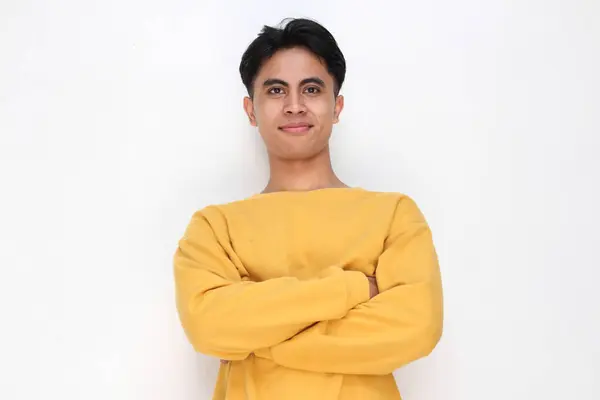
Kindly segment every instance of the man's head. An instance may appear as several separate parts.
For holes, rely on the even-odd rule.
[[[282,28],[265,27],[244,53],[239,67],[242,80],[248,91],[248,96],[244,100],[244,107],[252,125],[257,126],[270,154],[281,159],[297,160],[310,158],[320,153],[327,148],[333,124],[337,123],[343,107],[343,97],[338,95],[345,77],[346,67],[344,57],[331,33],[318,23],[304,19],[293,19]]]

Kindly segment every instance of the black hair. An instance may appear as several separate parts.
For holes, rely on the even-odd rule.
[[[246,88],[250,97],[253,97],[253,87],[254,81],[262,65],[276,53],[281,50],[297,47],[305,48],[324,61],[328,71],[333,77],[335,82],[334,95],[337,96],[344,81],[346,70],[345,59],[332,34],[324,27],[318,23],[308,19],[299,18],[284,20],[285,26],[276,28],[265,25],[259,34],[249,46],[242,56],[239,68],[242,81]]]

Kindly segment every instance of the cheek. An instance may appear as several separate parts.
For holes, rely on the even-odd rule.
[[[312,110],[315,115],[319,120],[324,122],[329,121],[334,119],[335,110],[335,106],[334,102],[325,100],[326,99],[321,99],[313,104]]]
[[[270,101],[261,104],[257,109],[256,117],[259,122],[268,125],[272,124],[278,115],[279,113],[279,108],[275,101]]]

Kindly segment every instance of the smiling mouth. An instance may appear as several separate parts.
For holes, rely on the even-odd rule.
[[[308,132],[313,126],[314,125],[306,124],[290,124],[279,127],[280,130],[287,133],[296,134],[300,134]]]

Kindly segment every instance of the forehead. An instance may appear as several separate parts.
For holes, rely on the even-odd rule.
[[[292,48],[279,51],[263,64],[256,79],[258,85],[261,85],[264,80],[275,78],[281,79],[292,84],[299,82],[308,77],[319,77],[327,84],[331,83],[333,79],[328,72],[324,63],[315,55],[306,49],[300,48]]]

